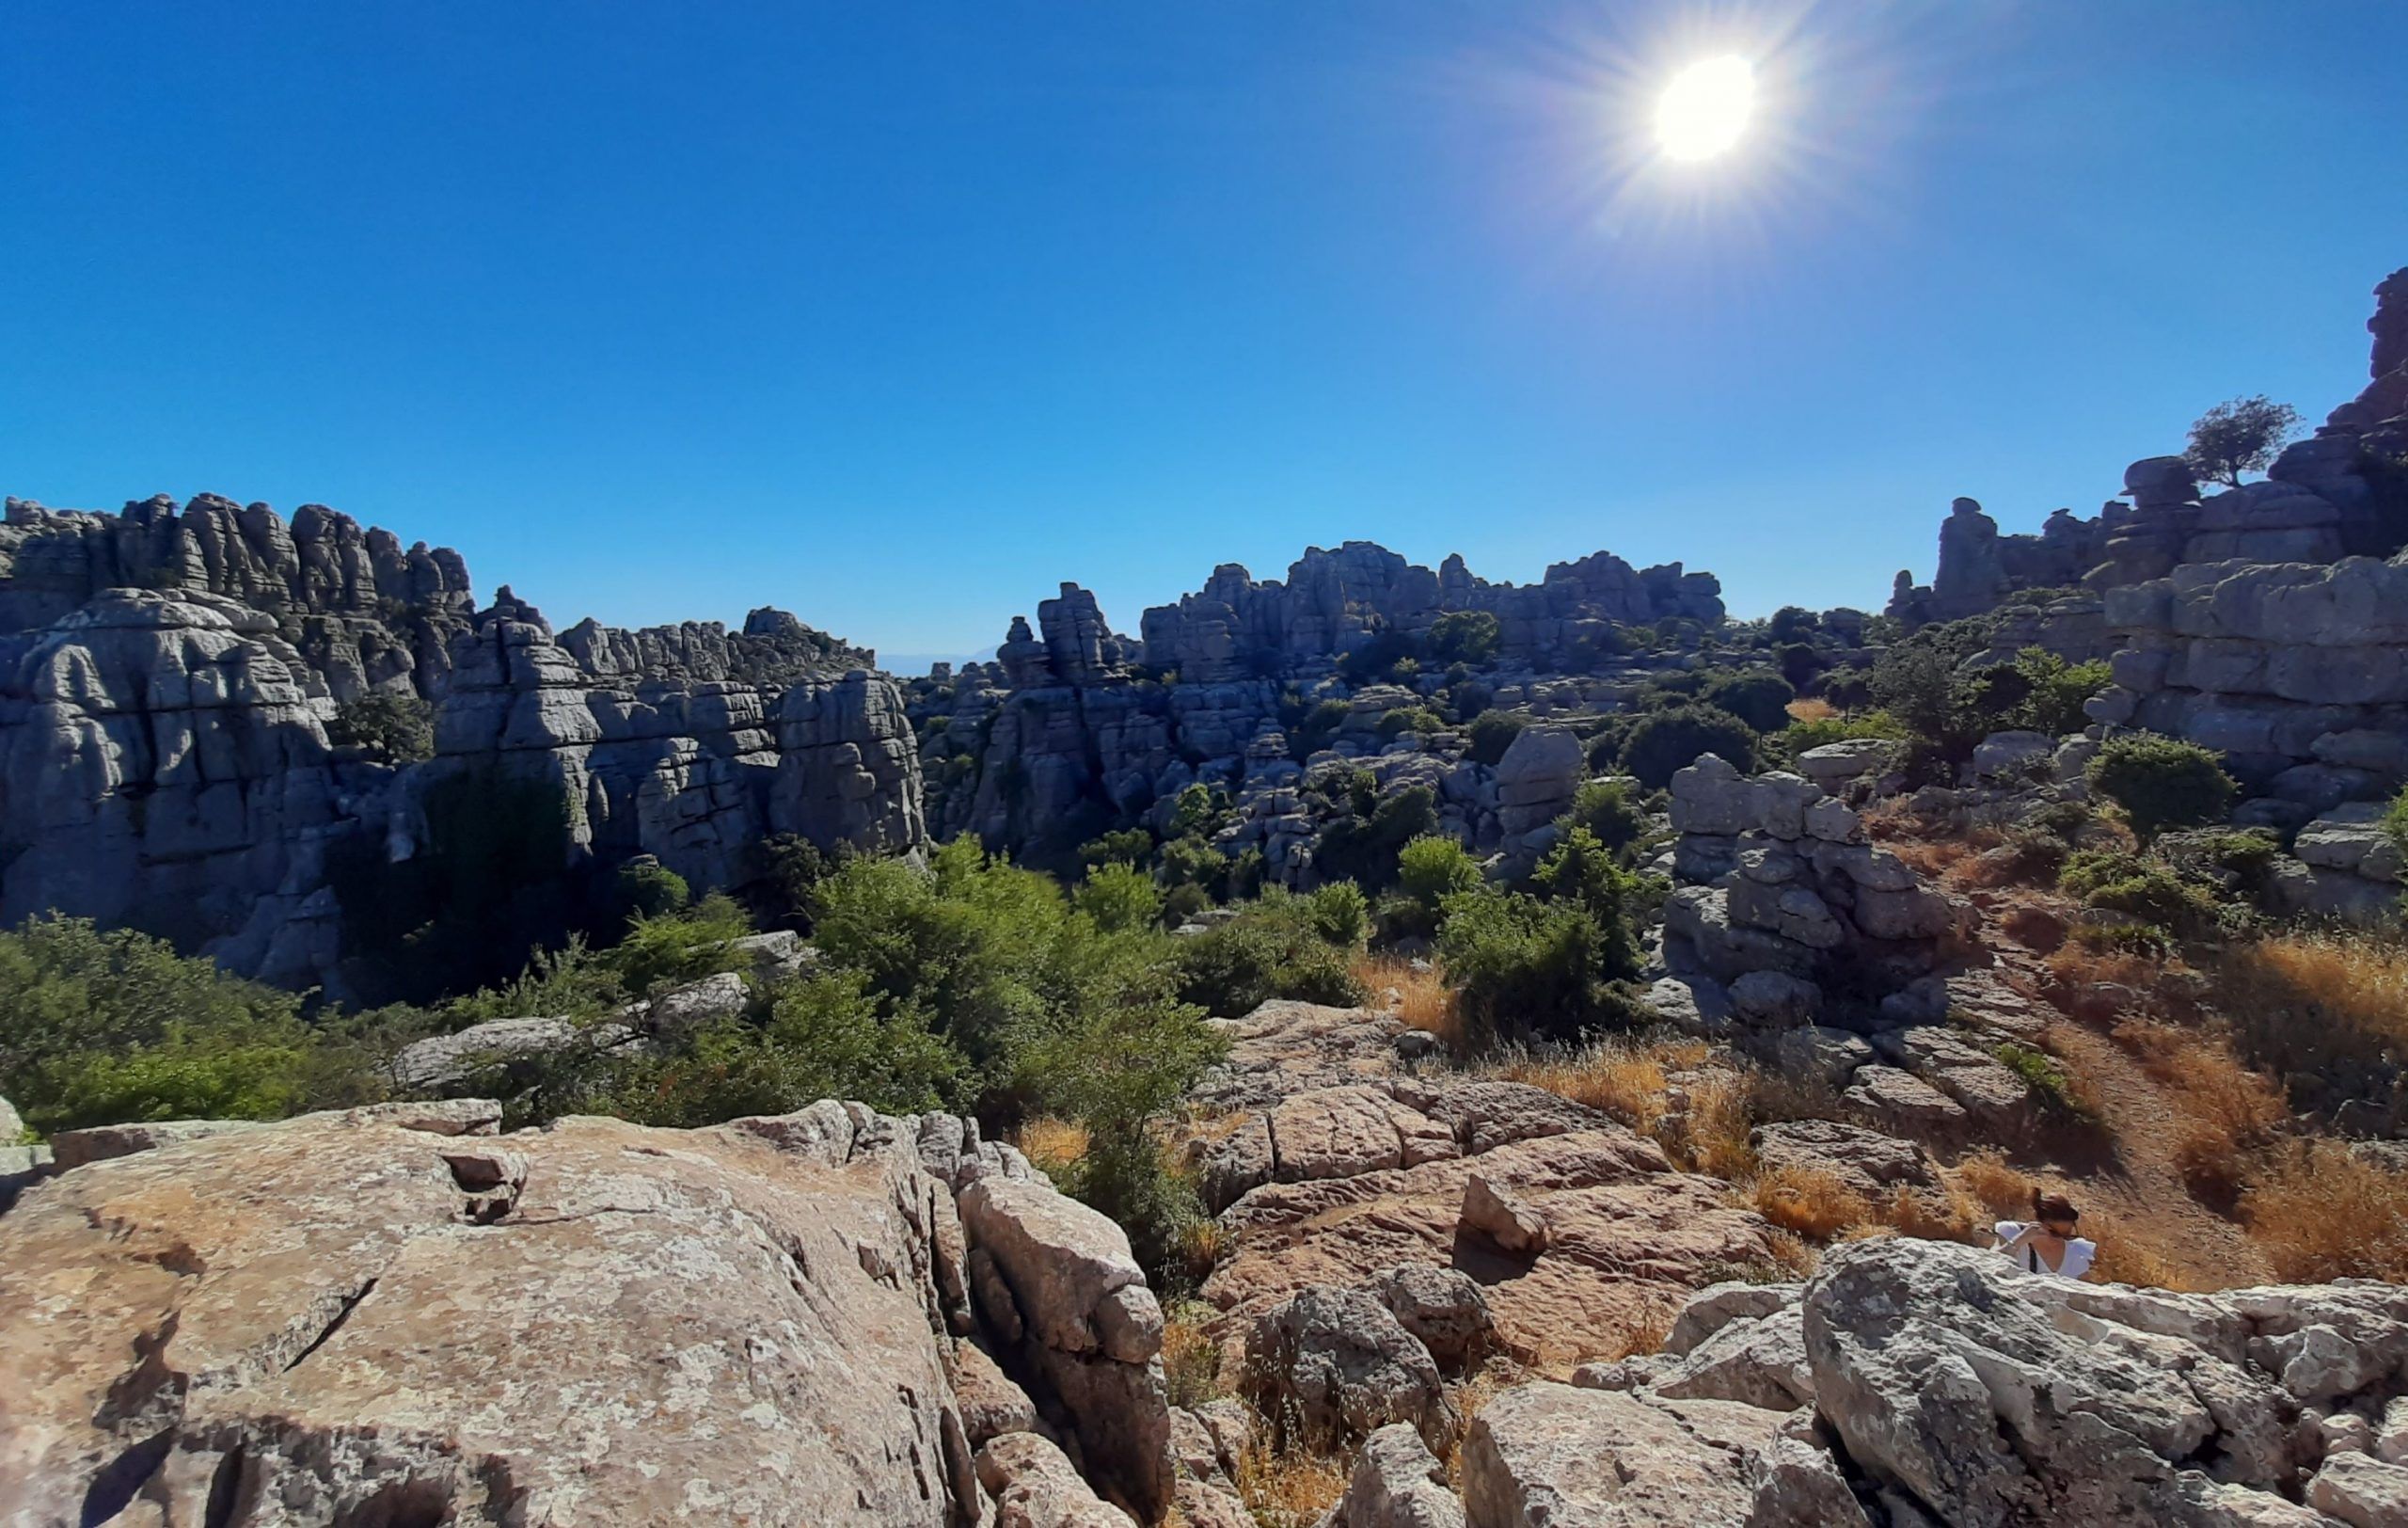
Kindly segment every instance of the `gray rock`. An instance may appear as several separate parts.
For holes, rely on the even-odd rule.
[[[1310,1285],[1257,1319],[1249,1340],[1245,1380],[1264,1413],[1307,1446],[1323,1448],[1370,1434],[1392,1423],[1409,1424],[1434,1451],[1450,1448],[1462,1420],[1428,1351],[1380,1302],[1365,1292]]]
[[[1464,1506],[1446,1484],[1444,1469],[1412,1426],[1394,1423],[1373,1432],[1358,1454],[1344,1495],[1322,1524],[1322,1528],[1465,1528]]]
[[[1458,1269],[1409,1263],[1375,1274],[1372,1289],[1402,1327],[1423,1344],[1434,1361],[1447,1372],[1463,1372],[1486,1355],[1494,1322],[1479,1283]]]

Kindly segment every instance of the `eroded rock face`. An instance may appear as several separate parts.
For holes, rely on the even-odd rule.
[[[1034,1236],[1013,1249],[987,1215],[988,1240],[964,1237],[953,1185],[1040,1229],[1089,1218],[956,1119],[897,1120],[831,1101],[794,1114],[680,1132],[585,1118],[504,1137],[491,1134],[498,1107],[463,1100],[357,1110],[231,1131],[151,1128],[36,1186],[8,1212],[0,1249],[0,1363],[11,1377],[8,1427],[0,1430],[0,1520],[33,1524],[150,1520],[228,1525],[327,1521],[968,1523],[981,1521],[1127,1523],[1054,1445],[1028,1433],[1044,1409],[1093,1470],[1147,1429],[1142,1407],[1096,1420],[1035,1370],[1036,1400],[986,1355],[1010,1349],[973,1316],[969,1248],[1003,1252],[1024,1288],[1088,1288],[1093,1250],[1078,1236]],[[1126,1352],[1133,1341],[1094,1312],[1151,1303],[1140,1281],[1107,1291],[1087,1313],[1095,1343]]]

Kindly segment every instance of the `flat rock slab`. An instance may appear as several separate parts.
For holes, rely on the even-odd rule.
[[[1483,1287],[1499,1345],[1529,1361],[1574,1361],[1624,1350],[1630,1333],[1678,1295],[1769,1258],[1768,1229],[1758,1216],[1731,1205],[1725,1185],[1674,1170],[1656,1143],[1613,1126],[1515,1141],[1480,1154],[1312,1183],[1262,1185],[1221,1216],[1227,1252],[1202,1290],[1207,1299],[1233,1317],[1249,1317],[1314,1284],[1361,1288],[1398,1264],[1429,1264],[1461,1269]],[[1509,1253],[1458,1223],[1469,1180],[1475,1172],[1504,1187],[1545,1218],[1547,1244],[1535,1257]]]
[[[773,1522],[885,1524],[950,1524],[956,1501],[974,1511],[976,1488],[941,1358],[927,1224],[951,1202],[903,1147],[853,1155],[792,1151],[737,1126],[678,1132],[587,1118],[494,1139],[525,1170],[500,1202],[468,1193],[454,1164],[461,1140],[378,1119],[334,1115],[199,1138],[71,1170],[11,1209],[0,1243],[0,1371],[8,1377],[8,1425],[0,1431],[0,1521],[118,1521],[139,1491],[162,1522]],[[472,1221],[472,1203],[506,1212]]]
[[[1315,1090],[1379,1080],[1404,1072],[1394,1043],[1404,1027],[1394,1016],[1366,1009],[1339,1008],[1275,998],[1240,1019],[1208,1021],[1231,1043],[1228,1058],[1191,1093],[1194,1101],[1210,1108],[1262,1110],[1291,1095]]]
[[[1756,1495],[1745,1472],[1748,1455],[1772,1442],[1785,1413],[1727,1402],[1670,1402],[1652,1406],[1624,1393],[1539,1381],[1507,1392],[1490,1402],[1474,1422],[1463,1453],[1466,1520],[1479,1528],[1742,1528]]]

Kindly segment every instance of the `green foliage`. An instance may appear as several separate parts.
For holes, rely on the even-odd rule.
[[[1625,777],[1615,776],[1587,781],[1578,788],[1564,823],[1591,834],[1610,852],[1623,858],[1638,843],[1647,827],[1648,813]]]
[[[1479,610],[1444,613],[1435,619],[1427,634],[1426,648],[1431,658],[1441,663],[1480,663],[1493,658],[1500,646],[1501,625],[1495,613]]]
[[[1767,635],[1777,644],[1798,643],[1820,629],[1820,619],[1815,613],[1798,606],[1784,606],[1776,612],[1767,624]]]
[[[1303,897],[1313,931],[1325,942],[1344,949],[1360,946],[1369,931],[1370,901],[1358,886],[1347,880],[1323,884]]]
[[[2061,1114],[2082,1116],[2086,1113],[2076,1099],[2061,1062],[2047,1053],[2012,1041],[1999,1044],[1991,1054],[2022,1080],[2045,1107]]]
[[[1415,837],[1436,831],[1435,793],[1429,786],[1415,786],[1383,798],[1377,796],[1375,783],[1370,792],[1349,788],[1349,812],[1324,828],[1316,856],[1316,865],[1325,878],[1351,880],[1368,890],[1380,891],[1396,882],[1399,852]]]
[[[1338,666],[1341,674],[1354,685],[1402,682],[1419,671],[1416,643],[1407,634],[1383,630],[1363,645],[1340,656]]]
[[[2404,788],[2392,803],[2382,820],[2382,827],[2384,834],[2403,856],[2408,856],[2408,788]]]
[[[690,899],[690,889],[685,879],[648,857],[622,865],[615,873],[615,893],[631,916],[642,918],[660,917],[685,907]]]
[[[732,943],[753,932],[750,918],[738,904],[724,894],[713,893],[692,907],[674,914],[633,919],[626,938],[606,956],[607,964],[618,973],[622,988],[629,997],[643,997],[721,972],[737,968],[742,959]]]
[[[1343,954],[1318,931],[1311,904],[1303,899],[1270,897],[1209,932],[1179,941],[1179,997],[1223,1018],[1243,1016],[1266,1000],[1282,997],[1339,1006],[1357,1006],[1366,998],[1362,988],[1350,974]]]
[[[1686,703],[1644,716],[1628,733],[1619,752],[1619,766],[1651,790],[1667,788],[1673,774],[1708,752],[1716,754],[1745,774],[1758,768],[1757,735],[1745,722],[1719,707]]]
[[[1431,833],[1412,839],[1400,852],[1398,883],[1401,893],[1436,911],[1450,896],[1480,887],[1482,878],[1480,863],[1458,839]]]
[[[1072,906],[1106,932],[1131,931],[1152,927],[1161,917],[1164,895],[1149,875],[1129,864],[1114,860],[1099,867],[1071,894]]]
[[[1778,731],[1789,723],[1786,708],[1796,697],[1796,688],[1780,675],[1760,669],[1715,676],[1700,692],[1704,703],[1731,713],[1759,734]]]
[[[2216,922],[2215,900],[2202,887],[2185,880],[2165,863],[2115,851],[2085,850],[2068,855],[2059,879],[2060,887],[2094,909],[2115,913],[2178,935],[2194,934]]]
[[[1162,872],[1164,883],[1171,887],[1195,886],[1203,888],[1209,896],[1226,887],[1232,867],[1229,857],[1198,837],[1179,837],[1161,845]]]
[[[1344,700],[1323,699],[1285,729],[1291,756],[1302,762],[1330,744],[1352,713],[1352,708]]]
[[[339,747],[356,747],[372,759],[393,764],[404,764],[432,758],[434,739],[431,708],[427,702],[414,694],[377,691],[340,704],[325,728],[329,743]]]
[[[1141,826],[1102,834],[1081,846],[1079,852],[1081,863],[1091,871],[1101,867],[1114,865],[1143,867],[1149,864],[1154,854],[1155,843],[1152,834]]]
[[[1234,814],[1228,795],[1200,784],[1192,784],[1184,788],[1175,802],[1167,836],[1172,838],[1210,838],[1233,819]]]
[[[1483,712],[1473,719],[1467,729],[1468,756],[1476,762],[1493,767],[1498,763],[1529,723],[1527,718],[1515,713],[1490,710]]]
[[[2023,694],[2000,719],[2005,727],[2059,737],[2083,730],[2089,723],[2083,705],[2112,681],[2112,666],[2102,660],[2069,665],[2063,658],[2035,646],[2021,650],[2012,669]]]
[[[1590,1025],[1604,1008],[1602,983],[1608,970],[1602,931],[1576,901],[1545,901],[1523,893],[1481,889],[1449,899],[1437,945],[1450,978],[1459,985],[1461,1008],[1494,1034],[1521,1027],[1549,1038],[1572,1035]]]
[[[1908,737],[1908,729],[1886,710],[1868,709],[1815,720],[1792,722],[1779,734],[1778,743],[1791,758],[1813,748],[1830,743],[1860,739],[1901,740]]]
[[[1576,825],[1568,831],[1542,861],[1533,876],[1533,883],[1547,900],[1576,904],[1597,927],[1599,941],[1596,951],[1602,976],[1613,978],[1635,977],[1642,963],[1636,926],[1646,899],[1647,882],[1620,865],[1614,854],[1594,835]]]
[[[35,919],[0,936],[0,1092],[16,1104],[31,1127],[42,1132],[127,1121],[199,1117],[267,1119],[323,1104],[363,1102],[376,1093],[360,1059],[340,1050],[301,1020],[296,997],[228,976],[210,960],[181,957],[166,943],[129,931],[100,931],[88,919]]]
[[[2094,793],[2121,806],[2135,834],[2146,843],[2169,828],[2193,826],[2223,820],[2238,788],[2214,752],[2184,740],[2143,733],[2111,738],[2087,766],[2087,780]]]
[[[673,1048],[653,1052],[590,1052],[561,1058],[514,1105],[513,1115],[536,1120],[570,1113],[603,1113],[659,1126],[694,1127],[742,1116],[789,1113],[821,1098],[857,1100],[887,1112],[916,1112],[954,1103],[964,1063],[949,1045],[930,1032],[923,1016],[910,1008],[888,1010],[866,991],[859,971],[821,971],[776,990],[766,1024],[733,1018],[704,1025]]]
[[[1391,708],[1380,717],[1375,726],[1375,735],[1384,741],[1392,740],[1408,732],[1427,735],[1445,730],[1448,724],[1435,711],[1427,707],[1418,707]]]
[[[2239,486],[2242,471],[2264,471],[2300,423],[2300,415],[2291,406],[2273,403],[2264,395],[2231,400],[2210,408],[2191,426],[2184,460],[2200,479]]]

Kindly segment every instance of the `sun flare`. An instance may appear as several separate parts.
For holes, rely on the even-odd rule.
[[[1754,72],[1747,59],[1728,55],[1689,65],[1671,79],[1659,101],[1656,116],[1656,135],[1662,152],[1676,160],[1707,159],[1730,150],[1742,136],[1753,109],[1755,95]]]

